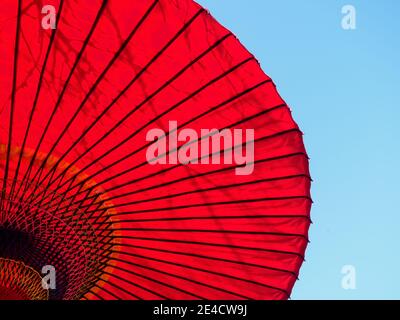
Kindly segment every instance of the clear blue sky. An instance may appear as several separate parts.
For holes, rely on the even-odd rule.
[[[313,225],[310,231],[311,242],[306,255],[307,262],[302,267],[300,278],[293,291],[292,299],[400,299],[400,186],[400,0],[278,0],[197,0],[201,4],[208,8],[215,18],[237,35],[242,42],[259,60],[265,72],[273,78],[286,102],[291,106],[296,120],[305,134],[305,142],[311,161],[311,169],[314,182],[312,190],[315,203],[312,210]],[[352,4],[357,10],[357,30],[346,31],[341,28],[342,6]],[[356,290],[344,290],[341,286],[341,270],[344,265],[353,265],[356,269]]]

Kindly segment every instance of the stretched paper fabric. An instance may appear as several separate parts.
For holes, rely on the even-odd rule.
[[[207,11],[191,0],[90,0],[1,0],[0,5],[0,180],[1,185],[0,220],[0,298],[18,299],[288,299],[298,276],[308,242],[311,203],[308,161],[300,130],[271,78],[264,73],[256,59],[231,32],[219,24]],[[42,276],[48,276],[48,286],[39,286]],[[271,43],[270,50],[280,50]]]

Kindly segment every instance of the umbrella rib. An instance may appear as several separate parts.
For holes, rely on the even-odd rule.
[[[107,135],[114,131],[116,129],[129,117],[142,106],[163,90],[170,84],[174,81],[187,70],[196,63],[203,57],[210,52],[219,46],[223,42],[233,34],[229,33],[220,39],[199,56],[193,60],[170,79],[152,94],[148,96],[148,97],[132,110],[132,114],[130,113],[119,122],[117,126],[116,126],[107,133]],[[103,137],[90,147],[81,155],[67,166],[54,180],[50,185],[51,185],[60,178],[63,178],[69,169],[78,161],[99,143],[106,135],[103,136]],[[70,148],[74,146],[89,132],[100,119],[120,97],[118,97],[110,104],[80,136],[73,144]],[[61,185],[61,180],[57,188],[63,187],[70,180],[73,182],[75,175]],[[87,168],[80,170],[83,171]]]
[[[302,174],[300,175],[288,176],[276,178],[268,179],[262,179],[246,182],[234,184],[218,186],[202,189],[197,189],[190,191],[182,192],[180,193],[170,194],[163,196],[134,201],[121,203],[122,204],[113,205],[112,208],[118,208],[124,206],[139,204],[160,200],[170,199],[183,196],[205,192],[218,191],[226,189],[244,186],[251,185],[260,184],[260,183],[285,180],[300,178],[300,177],[305,178],[305,177],[310,178],[306,175]],[[109,201],[113,200],[113,197],[106,200]],[[92,205],[81,206],[84,208]]]
[[[111,216],[117,216],[130,214],[149,213],[157,211],[168,211],[172,210],[192,208],[199,207],[217,205],[224,205],[231,204],[260,202],[265,201],[277,201],[295,199],[305,199],[312,202],[312,198],[307,195],[297,195],[295,196],[276,197],[253,199],[247,199],[227,201],[216,202],[206,203],[200,203],[188,205],[171,207],[166,207],[146,209],[114,214]],[[113,206],[108,209],[112,209],[119,206]],[[88,211],[91,212],[93,211]]]
[[[111,103],[107,108],[110,108],[115,105],[115,102],[120,99],[132,85],[132,84],[136,82],[153,63],[164,53],[197,18],[205,9],[200,9],[178,32],[150,61],[146,66],[142,68],[139,72],[129,83],[117,96]],[[50,151],[47,155],[45,161],[42,163],[45,163],[50,156],[59,142],[65,134],[79,113],[82,109],[87,100],[85,99],[81,104],[72,118],[64,129],[61,135],[60,135]],[[39,184],[46,180],[50,173],[55,171],[61,162],[66,156],[74,147],[79,141],[75,141],[75,143],[65,152],[61,156],[53,166],[41,181],[39,177]],[[100,140],[96,141],[96,144],[103,139],[102,137]],[[41,168],[43,169],[44,165],[42,164]],[[33,179],[38,175],[36,173]],[[84,152],[88,152],[89,148]],[[50,185],[50,180],[47,189]],[[54,181],[51,182],[54,183]]]
[[[177,131],[179,127],[183,127],[192,122],[203,116],[208,114],[225,105],[239,98],[265,84],[271,82],[267,80],[260,83],[253,87],[247,89],[243,92],[235,96],[230,98],[214,107],[199,115],[182,125],[177,128]],[[84,183],[89,179],[87,178],[92,178],[102,172],[109,169],[115,165],[129,158],[148,147],[153,143],[151,141],[143,146],[129,154],[105,167],[88,177],[81,181],[77,185],[70,187],[72,189],[79,185]],[[129,173],[139,168],[148,164],[148,162],[146,161],[142,163],[117,174],[102,181],[97,184],[98,185],[108,182],[127,173]],[[201,137],[193,141],[192,143],[198,142],[207,137]],[[270,111],[273,109],[282,107],[284,105],[281,105],[268,110]],[[235,125],[237,125],[234,124],[222,129],[226,129]],[[203,157],[207,157],[211,155],[210,154],[203,156]],[[249,119],[247,118],[241,122],[244,122]],[[156,121],[158,119],[154,119],[150,122]],[[179,149],[177,150],[172,151],[176,153]],[[165,137],[166,137],[170,134],[168,133]],[[231,150],[227,149],[223,151]],[[164,154],[166,155],[172,152]],[[180,164],[176,166],[177,168]]]
[[[104,300],[103,297],[102,297],[97,293],[93,290],[89,290],[92,295],[96,296],[99,300]],[[82,297],[81,299],[87,300],[91,300],[85,296],[89,293],[89,292],[86,292]]]
[[[243,61],[229,70],[227,71],[223,74],[212,80],[212,81],[205,85],[195,93],[191,94],[194,95],[203,90],[210,85],[218,80],[241,66],[246,63],[254,59],[254,58],[251,57]],[[119,146],[116,146],[106,152],[100,157],[95,160],[96,161],[100,160],[102,158],[112,151],[112,150],[117,148]],[[32,201],[33,201],[39,197],[39,196],[44,193],[42,192],[34,196]],[[79,172],[84,172],[87,167],[83,169],[79,170],[79,171],[75,176],[79,174]],[[137,134],[138,130],[133,133],[133,135]],[[184,99],[185,100],[186,100],[190,98],[190,96]],[[158,119],[156,118],[151,121],[155,121]],[[123,143],[127,141],[127,139],[125,139]],[[169,109],[171,109],[175,107],[175,106],[171,108]],[[68,180],[64,183],[68,182]],[[179,102],[182,103],[182,102],[183,101]]]
[[[47,49],[45,60],[41,72],[37,89],[35,95],[34,102],[32,106],[29,120],[27,129],[25,133],[24,142],[26,143],[25,139],[27,139],[29,129],[33,120],[34,113],[36,109],[36,106],[40,91],[44,75],[45,69],[47,66],[47,61],[58,29],[56,28],[52,33],[49,43],[48,50]],[[18,188],[17,192],[17,196],[18,196],[22,186],[25,181],[27,176],[29,175],[35,160],[38,152],[38,147],[36,149],[30,163]],[[63,9],[64,0],[60,0],[60,3],[57,15],[56,21],[59,21],[62,13]],[[21,149],[20,158],[23,155]]]
[[[106,6],[108,0],[103,0],[102,4],[98,12],[89,32],[84,41],[79,53],[78,54],[73,65],[65,82],[59,96],[57,101],[53,109],[53,112],[47,125],[50,126],[50,123],[58,108],[63,98],[67,88],[74,73],[92,36],[96,28]],[[26,171],[29,175],[38,152],[48,128],[46,128],[43,134],[32,158],[29,166],[27,171]],[[26,137],[29,131],[30,123],[29,125],[26,132]],[[17,195],[19,194],[22,184],[22,182],[18,190]],[[35,99],[34,106],[36,105],[38,96]],[[20,156],[20,162],[22,157],[22,150]],[[26,142],[24,139],[24,146]],[[55,31],[53,34],[55,35]],[[32,115],[33,118],[33,112]]]
[[[168,299],[169,298],[165,296],[150,289],[146,287],[128,280],[129,279],[123,278],[121,277],[116,274],[105,271],[102,272],[105,272],[103,273],[116,278],[120,280],[125,283],[127,283],[135,287],[137,287],[148,292],[157,296],[164,299]],[[135,275],[142,278],[146,278],[146,277],[140,274],[130,270],[127,270],[119,266],[115,265],[112,266],[112,267],[119,270]],[[143,298],[136,296],[138,299],[143,300]],[[124,290],[126,292],[130,292],[125,290]],[[150,278],[147,279],[151,280]]]
[[[13,183],[10,194],[10,199],[14,199],[14,191],[18,177],[21,164],[29,133],[32,123],[34,114],[36,110],[37,102],[41,91],[42,85],[43,80],[51,50],[53,46],[54,40],[58,29],[56,28],[51,34],[49,42],[41,71],[36,89],[35,95],[28,122],[24,135],[23,141],[19,155],[18,162],[15,172],[14,176]],[[56,21],[59,21],[63,8],[64,0],[61,0],[58,10]],[[17,194],[18,196],[22,184],[18,188]]]
[[[166,211],[184,209],[201,207],[205,206],[224,205],[259,202],[270,201],[294,200],[297,199],[304,199],[312,202],[312,200],[309,196],[305,195],[301,195],[297,196],[290,196],[265,198],[249,199],[244,199],[228,201],[213,202],[205,203],[198,203],[194,204],[177,206],[173,207],[166,207],[146,209],[114,214],[112,216],[130,215],[142,213],[153,213],[157,211]],[[113,208],[115,207],[110,207]]]
[[[8,136],[6,162],[4,172],[0,202],[0,209],[3,222],[6,216],[6,212],[3,208],[3,200],[5,199],[7,190],[7,183],[9,171],[11,152],[13,132],[14,113],[15,105],[16,87],[17,83],[18,67],[19,48],[20,34],[21,21],[22,11],[22,0],[18,0],[18,10],[16,26],[16,35],[14,47],[13,77],[12,86],[11,100],[10,107],[10,114]]]
[[[240,246],[227,244],[220,244],[209,242],[203,242],[172,239],[153,238],[145,237],[129,236],[123,235],[125,236],[121,236],[113,235],[114,239],[131,239],[148,241],[163,242],[179,243],[186,244],[190,244],[206,246],[213,246],[227,248],[246,250],[258,251],[262,251],[280,254],[294,255],[304,260],[304,255],[297,252],[278,250],[265,248],[253,247]]]
[[[183,166],[183,164],[179,164],[177,165],[144,177],[136,179],[118,186],[114,186],[111,188],[107,189],[107,192],[139,181],[144,180],[149,177],[152,177],[157,175],[174,169]],[[288,130],[279,132],[272,135],[263,137],[255,140],[254,142],[257,142],[273,138],[289,133],[296,132],[301,132],[297,129],[290,129]],[[148,162],[144,162],[140,164],[128,169],[121,173],[114,176],[118,177],[121,175],[139,169],[139,168],[148,164]],[[247,118],[239,122],[224,128],[220,129],[221,130],[227,129],[231,127],[250,120]],[[215,172],[235,169],[237,166],[230,167],[221,169],[214,171],[210,173]],[[110,181],[111,177],[96,184],[96,186],[104,183]],[[206,137],[202,137],[194,141],[193,143],[201,140]],[[270,111],[283,106],[279,106],[271,109],[265,111]],[[256,116],[260,116],[266,112],[264,111]],[[209,154],[202,157],[212,156],[214,154]],[[233,148],[229,148],[222,151],[227,151]],[[84,180],[79,183],[86,182]],[[197,159],[201,161],[201,158]],[[204,175],[206,175],[210,172],[208,172]],[[177,151],[179,150],[174,150]],[[192,177],[187,177],[190,178]],[[78,185],[75,186],[74,188]]]
[[[295,154],[290,154],[277,157],[268,158],[260,160],[254,162],[255,164],[265,162],[280,160],[286,158],[297,156],[306,156],[306,154],[304,153],[293,153]],[[178,181],[179,182],[192,179],[197,177],[200,176],[205,176],[211,174],[216,173],[227,170],[231,170],[235,168],[236,167],[231,167],[227,168],[224,168],[219,170],[213,171],[198,175],[199,176],[192,176],[183,178]],[[80,209],[82,205],[82,204],[86,199],[90,199],[89,194],[94,189],[88,189],[91,191],[87,193],[84,199],[80,200],[81,203],[75,211]],[[165,183],[166,185],[173,184],[177,182],[177,180]],[[119,213],[112,215],[114,216],[126,214],[130,214],[129,212],[127,213]],[[114,207],[112,206],[108,206],[110,207],[105,207],[106,210],[112,209]],[[66,210],[62,212],[64,213],[71,212],[70,210]],[[145,188],[148,189],[154,189],[158,187],[156,186],[155,186],[151,188]],[[110,192],[112,190],[106,190],[106,192]],[[169,170],[175,168],[175,167],[171,168],[166,170]],[[121,185],[114,188],[111,189],[114,189],[118,187],[121,187]],[[145,180],[141,178],[139,179],[136,180]],[[127,183],[128,184],[132,184],[132,180],[131,182]],[[162,172],[158,172],[156,175]],[[99,202],[100,205],[103,202]],[[139,182],[135,180],[134,182]],[[88,211],[91,212],[93,211]],[[67,216],[69,215],[64,215]]]
[[[253,267],[265,269],[279,272],[291,274],[292,276],[297,277],[296,273],[292,271],[280,268],[272,267],[267,265],[263,265],[246,262],[242,261],[213,257],[197,254],[185,252],[169,250],[157,248],[142,246],[134,245],[126,243],[121,243],[115,246],[120,247],[126,247],[138,249],[143,249],[151,251],[167,253],[192,257],[224,262]]]
[[[20,258],[39,270],[44,263],[54,265],[61,273],[57,278],[57,289],[50,294],[49,299],[132,298],[142,300],[154,296],[164,299],[178,295],[206,299],[199,295],[237,297],[251,300],[255,297],[289,298],[305,253],[311,220],[309,212],[312,199],[309,190],[310,175],[301,132],[272,80],[259,68],[256,58],[234,39],[223,45],[233,34],[218,24],[210,29],[202,7],[195,5],[164,12],[163,0],[150,0],[141,6],[133,20],[128,17],[122,28],[113,9],[108,18],[108,0],[98,0],[92,10],[88,10],[84,29],[70,24],[72,34],[65,35],[62,27],[39,36],[39,43],[32,47],[24,35],[25,22],[40,19],[40,7],[17,0],[10,28],[9,55],[12,61],[6,76],[11,94],[4,107],[8,117],[4,121],[8,133],[0,205],[0,223],[6,221],[5,246],[7,256]],[[141,137],[153,127],[175,116],[183,117],[177,126],[157,139],[165,139],[187,125],[204,128],[204,122],[221,128],[197,136],[186,143],[179,138],[174,149],[145,160],[146,148],[155,143]],[[246,134],[245,141],[225,143],[203,155],[190,156],[189,164],[177,162],[162,166],[152,166],[152,161],[185,151],[184,147],[197,143],[238,125]],[[95,48],[102,23],[113,25],[117,34],[112,50],[103,49],[98,70],[89,66],[90,84],[73,97],[72,82],[79,79],[92,42]],[[140,39],[154,29],[145,27],[152,22],[156,31],[165,18],[174,20],[169,29],[141,55],[137,66],[131,65],[122,78],[116,74],[126,53],[131,59],[131,53],[143,44]],[[195,166],[205,158],[225,152],[225,157],[250,143],[260,152],[250,159],[218,162],[218,166]],[[50,77],[58,83],[57,90],[48,93],[50,99],[47,111],[39,106]],[[33,77],[35,82],[26,89],[28,105],[24,114],[19,83]],[[55,22],[67,20],[68,1],[59,0]],[[240,178],[228,175],[258,163],[254,175]],[[144,92],[123,113],[112,114],[140,90]],[[194,67],[204,69],[204,76],[185,87],[186,78],[196,77]],[[157,78],[165,57],[173,63],[161,70],[163,78]],[[72,109],[63,117],[63,107],[71,97]],[[256,139],[248,137],[246,128],[259,130]],[[50,69],[65,60],[66,68],[61,66],[59,75]],[[148,76],[157,76],[152,87],[145,89]],[[199,43],[191,47],[192,34],[200,34]],[[86,114],[97,101],[100,105],[91,116]],[[111,89],[111,95],[100,92],[103,85]],[[14,237],[21,238],[21,232],[28,235],[12,245]],[[20,115],[22,120],[20,133],[17,128]],[[116,4],[116,12],[127,9]],[[25,45],[25,57],[18,50]],[[141,117],[149,107],[153,112]],[[187,45],[190,55],[180,48]],[[194,110],[185,114],[188,105]],[[79,29],[79,38],[72,35]],[[67,41],[77,41],[76,47]],[[52,59],[52,54],[64,56]],[[173,62],[180,55],[179,64]]]
[[[130,195],[162,187],[187,180],[190,180],[194,178],[201,177],[209,175],[226,171],[234,170],[238,166],[231,166],[231,167],[219,169],[218,170],[210,171],[192,176],[190,176],[174,180],[162,184],[149,187],[124,194],[125,195]],[[107,193],[126,186],[154,177],[172,170],[176,168],[183,166],[179,164],[170,168],[165,169],[149,175],[123,183],[124,184],[114,186],[110,188],[105,191]],[[306,153],[292,153],[286,155],[258,160],[253,163],[256,164],[265,162],[274,161],[296,156],[303,156],[307,157]],[[93,191],[93,187],[88,189],[81,192],[83,193],[88,191],[86,190]],[[72,196],[66,198],[67,201],[72,198]],[[97,187],[103,182],[96,184]],[[268,136],[264,138],[274,137],[272,136]],[[91,196],[87,199],[95,197]]]
[[[187,234],[196,233],[205,233],[228,234],[252,235],[267,235],[274,236],[291,237],[302,238],[308,241],[308,238],[302,234],[298,234],[279,232],[246,231],[234,230],[224,230],[202,229],[174,229],[152,228],[142,228],[124,227],[119,228],[113,228],[114,231],[130,231],[153,232],[161,232],[184,233],[189,233]]]
[[[302,218],[310,220],[309,215],[239,215],[235,216],[216,216],[212,217],[208,216],[189,216],[173,218],[167,217],[169,218],[136,219],[122,220],[118,220],[118,223],[132,223],[155,222],[177,221],[192,220],[203,220],[216,219],[220,220],[239,219],[283,219]],[[113,222],[108,221],[103,223],[92,223],[92,225],[112,224]]]
[[[143,127],[136,130],[128,137],[109,150],[105,151],[102,155],[94,160],[76,173],[70,178],[63,183],[60,187],[64,186],[67,183],[73,178],[77,176],[82,172],[84,172],[90,167],[94,164],[99,161],[107,155],[120,147],[140,132],[143,128],[156,121],[160,118],[167,113],[171,111],[192,98],[210,86],[229,74],[233,72],[248,62],[254,60],[254,58],[250,57],[213,79],[185,98],[165,111],[149,122],[144,125]],[[129,117],[139,108],[136,107],[123,118],[117,125],[112,128],[83,153],[78,159],[78,160],[104,139],[116,129]],[[48,187],[56,181],[60,177],[57,177],[53,182],[49,181]],[[33,201],[40,196],[40,193],[33,198]],[[142,105],[139,103],[139,107]],[[118,162],[116,161],[114,165]]]
[[[144,203],[156,200],[161,200],[168,199],[191,194],[227,189],[235,187],[256,184],[266,182],[270,182],[286,180],[294,179],[299,178],[306,178],[311,179],[309,175],[305,174],[297,174],[299,175],[284,176],[280,177],[268,178],[250,181],[241,183],[225,185],[221,185],[213,187],[203,189],[199,189],[178,193],[157,197],[144,199],[130,202],[125,202],[121,204],[112,206],[107,208],[115,208],[120,206],[137,204]],[[80,205],[79,208],[85,208],[90,207],[94,204],[103,204],[107,201],[112,201],[118,198],[129,196],[139,193],[141,193],[137,191],[133,191],[128,194],[119,195],[112,197],[106,199],[108,200],[100,200],[102,201],[84,205]],[[57,210],[63,210],[70,207],[66,206],[64,207],[58,207]],[[195,176],[191,176],[190,175],[191,179],[200,177],[197,175]],[[85,200],[94,198],[96,197],[88,197]],[[65,210],[64,212],[69,212],[69,210]]]
[[[119,270],[133,275],[146,280],[157,283],[159,285],[161,285],[181,292],[192,296],[198,299],[206,299],[193,293],[173,285],[144,275],[124,268],[118,265],[112,265],[112,267]],[[144,286],[134,284],[134,282],[130,281],[127,279],[121,278],[115,274],[113,273],[107,273],[111,276],[113,276],[131,285],[140,287],[142,289],[160,297],[164,299],[169,299],[168,297],[156,292]],[[124,261],[117,258],[113,258],[110,260],[114,260],[130,264],[130,262],[128,261]],[[145,268],[147,268],[139,264],[134,264],[136,265]]]
[[[126,255],[143,259],[167,264],[186,269],[190,269],[196,271],[202,272],[234,280],[241,281],[261,286],[274,290],[280,291],[290,296],[285,289],[280,288],[259,282],[238,277],[231,275],[210,270],[208,270],[192,266],[174,262],[164,260],[140,255],[132,253],[126,252],[119,252],[120,255]],[[128,263],[130,262],[117,258],[111,257],[111,260],[115,260]],[[146,266],[145,268],[147,268],[154,271],[161,272],[161,271],[155,268],[150,267]],[[206,285],[214,288],[215,289],[217,288],[209,284],[199,282],[203,285]],[[170,275],[179,276],[171,273],[164,272]],[[138,265],[143,267],[141,264],[135,263],[133,265]],[[189,278],[178,276],[186,280]],[[109,250],[114,253],[118,251]],[[245,298],[250,299],[249,297],[241,296]],[[190,281],[195,281],[197,280],[190,279]],[[234,294],[239,296],[239,294],[235,293]],[[220,291],[222,288],[218,288]]]
[[[311,196],[306,195],[292,195],[294,196],[274,197],[269,197],[253,199],[244,199],[228,201],[201,203],[186,205],[170,207],[153,208],[126,212],[119,212],[112,215],[113,217],[117,216],[138,214],[145,213],[152,213],[158,211],[166,211],[184,209],[202,207],[207,206],[222,205],[226,205],[244,203],[248,203],[270,201],[279,201],[295,199],[304,199],[312,202]],[[104,209],[108,210],[117,208],[129,205],[129,203],[124,203],[126,204],[113,205]],[[86,212],[93,214],[97,212],[97,210],[90,210]],[[72,214],[68,215],[65,215],[65,217],[72,216],[74,215]],[[201,190],[197,190],[194,192],[201,192]],[[69,210],[64,212],[70,212]]]
[[[268,82],[264,81],[253,87],[248,89],[241,93],[227,100],[212,108],[208,111],[199,116],[199,117],[203,116],[211,111],[211,109],[215,109],[228,103],[233,101],[249,92]],[[104,180],[95,184],[98,186],[113,179],[129,172],[131,172],[147,164],[147,162],[144,162],[135,166]],[[104,168],[79,182],[78,184],[67,189],[64,194],[72,190],[79,185],[83,186],[84,183],[90,179],[91,179],[100,172],[104,171],[105,168],[108,169],[113,165],[121,161],[121,159]],[[247,121],[271,111],[280,108],[285,105],[279,105],[242,120],[225,128],[228,128]],[[130,157],[152,143],[150,143],[136,150],[128,155]],[[66,200],[70,199],[74,197],[80,193],[86,192],[86,190],[77,193],[73,196],[67,197]],[[181,164],[176,166],[165,170],[166,171],[181,166]],[[296,131],[301,132],[297,129],[292,129],[289,131]],[[73,176],[70,179],[77,177],[78,173]],[[286,133],[286,131],[276,134],[277,135],[284,133]],[[186,125],[192,121],[189,121],[183,125]],[[272,135],[268,137],[273,137],[276,135]],[[109,191],[116,188],[112,188],[107,191]],[[195,142],[200,140],[198,138]],[[201,137],[202,139],[206,137]],[[68,180],[64,184],[65,184]]]
[[[98,85],[104,77],[105,75],[112,66],[116,60],[129,43],[131,39],[136,33],[153,10],[156,5],[160,0],[155,0],[143,16],[138,23],[133,29],[129,35],[122,44],[118,51],[114,55],[108,64],[99,76],[94,84],[86,95],[83,101],[83,104],[81,103],[80,107],[88,100],[92,92],[96,89]],[[49,126],[52,118],[47,123],[45,131],[43,132],[41,140],[47,132]],[[44,168],[44,166],[48,159],[51,153],[47,154],[47,155],[40,168]],[[42,169],[38,169],[35,174],[31,181],[33,181],[36,179],[38,172]],[[40,144],[36,148],[35,153],[39,152]],[[23,177],[22,183],[27,178],[25,173],[24,179]],[[55,109],[53,109],[52,117],[55,113]],[[25,197],[26,190],[25,190],[22,197]],[[31,167],[33,166],[33,162],[31,159]],[[53,149],[56,144],[54,144],[52,148]],[[30,177],[30,170],[29,172],[29,179]]]
[[[98,288],[103,291],[107,292],[108,294],[112,296],[117,300],[123,300],[115,294],[110,291],[103,286],[101,286],[97,283],[101,281],[105,283],[105,284],[109,284],[115,287],[115,286],[112,282],[108,282],[100,278],[93,281],[92,286],[94,286],[87,291],[94,293],[93,291],[93,287],[97,287]],[[141,299],[139,298],[135,298],[139,300]],[[103,297],[102,300],[105,300]]]
[[[212,46],[208,48],[208,49],[195,59],[183,69],[180,71],[172,78],[160,88],[156,91],[160,92],[171,82],[175,80],[179,75],[184,73],[187,69],[193,65],[208,53],[217,47],[224,41],[233,34],[227,34],[219,40]],[[94,147],[101,141],[99,139],[96,143],[86,150],[82,155],[67,166],[63,171],[63,172],[58,175],[48,186],[50,186],[60,178],[61,178],[57,187],[57,190],[65,185],[70,181],[72,185],[75,179],[79,173],[73,176],[61,185],[62,180],[70,168],[82,157],[89,152]],[[97,118],[81,135],[74,143],[72,146],[76,145],[84,136],[88,132],[89,132],[94,125],[106,112],[104,110]],[[110,133],[118,127],[115,127],[108,132]],[[146,101],[152,98],[149,95],[145,101]],[[112,102],[106,110],[114,104]],[[40,196],[39,194],[32,200],[34,200]],[[80,172],[84,172],[85,169],[81,169]],[[72,189],[71,185],[68,190]],[[151,96],[155,96],[155,92],[154,94]]]
[[[235,96],[231,97],[225,101],[221,103],[216,106],[209,109],[205,112],[193,118],[177,128],[185,126],[190,123],[208,114],[225,105],[230,103],[235,100],[243,96],[265,84],[271,82],[268,80],[266,80],[250,88],[249,88]],[[120,162],[125,160],[136,154],[152,144],[152,142],[150,142],[145,145],[120,159],[107,166],[89,177],[92,178],[100,172],[102,172],[112,167]],[[150,124],[156,121],[169,112],[176,108],[176,105],[175,105],[162,113],[147,123],[135,132],[135,134],[146,127]],[[241,63],[238,67],[247,62],[253,60],[251,58]],[[135,169],[135,167],[132,169],[127,169],[122,173],[130,172]],[[185,97],[185,101],[192,97],[194,96],[190,96],[186,98]],[[147,162],[142,162],[142,166],[147,164]],[[131,138],[135,135],[132,135],[128,138]],[[76,185],[71,188],[77,187]],[[223,78],[221,76],[217,78]],[[203,87],[201,91],[205,89]],[[194,141],[200,141],[198,139]],[[91,165],[94,163],[90,163],[90,167]],[[230,71],[235,71],[231,69]],[[207,88],[209,85],[207,83]],[[165,137],[169,135],[168,133]],[[86,165],[85,169],[88,167]],[[84,181],[88,179],[86,178]],[[79,182],[82,183],[83,181]]]
[[[168,272],[164,271],[154,268],[130,261],[123,260],[118,258],[113,257],[110,259],[121,262],[137,267],[149,270],[154,272],[163,274],[168,276],[186,281],[210,288],[219,291],[237,296],[244,299],[250,299],[249,297],[234,293],[218,287],[189,278]],[[191,292],[185,290],[181,288],[167,284],[161,281],[142,275],[140,276],[151,281],[170,287],[174,289],[191,295],[201,300],[205,300],[205,298],[197,295]],[[124,269],[125,272],[131,273],[134,271]],[[113,265],[114,269],[117,266]],[[131,255],[127,253],[123,254]],[[120,269],[123,267],[118,267]]]

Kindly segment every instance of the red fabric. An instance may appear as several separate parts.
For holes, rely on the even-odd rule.
[[[19,212],[18,205],[28,206],[31,215],[41,209],[68,224],[90,226],[96,239],[98,269],[91,269],[92,283],[87,283],[85,274],[76,277],[77,285],[65,282],[65,294],[56,298],[116,299],[197,299],[288,299],[296,279],[306,250],[311,202],[308,162],[300,131],[270,78],[264,74],[256,60],[231,33],[215,21],[210,14],[191,0],[90,1],[78,0],[21,0],[0,1],[0,177],[6,178],[2,199],[3,225]],[[153,128],[167,129],[169,121],[176,121],[186,129],[219,128],[255,129],[255,167],[252,175],[235,175],[235,165],[149,165],[146,161],[146,133]],[[71,273],[80,262],[67,250],[83,247],[88,240],[78,227],[78,240],[59,244],[55,250],[66,261],[61,272]],[[48,4],[54,5],[59,16],[56,30],[43,30],[40,25],[42,18],[41,7]],[[64,237],[65,228],[49,220],[45,226]],[[90,247],[81,254],[93,258]],[[104,195],[97,199],[95,191]]]

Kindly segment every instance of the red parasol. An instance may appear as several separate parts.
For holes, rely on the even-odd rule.
[[[215,21],[209,13],[191,0],[92,1],[76,0],[5,0],[0,2],[0,174],[2,187],[0,211],[0,298],[48,299],[287,299],[297,278],[307,244],[311,201],[308,162],[300,131],[271,79],[264,74],[256,60],[231,33]],[[38,280],[44,266],[54,266],[57,275],[55,289],[39,289]],[[221,152],[213,148],[218,142],[222,148]]]

